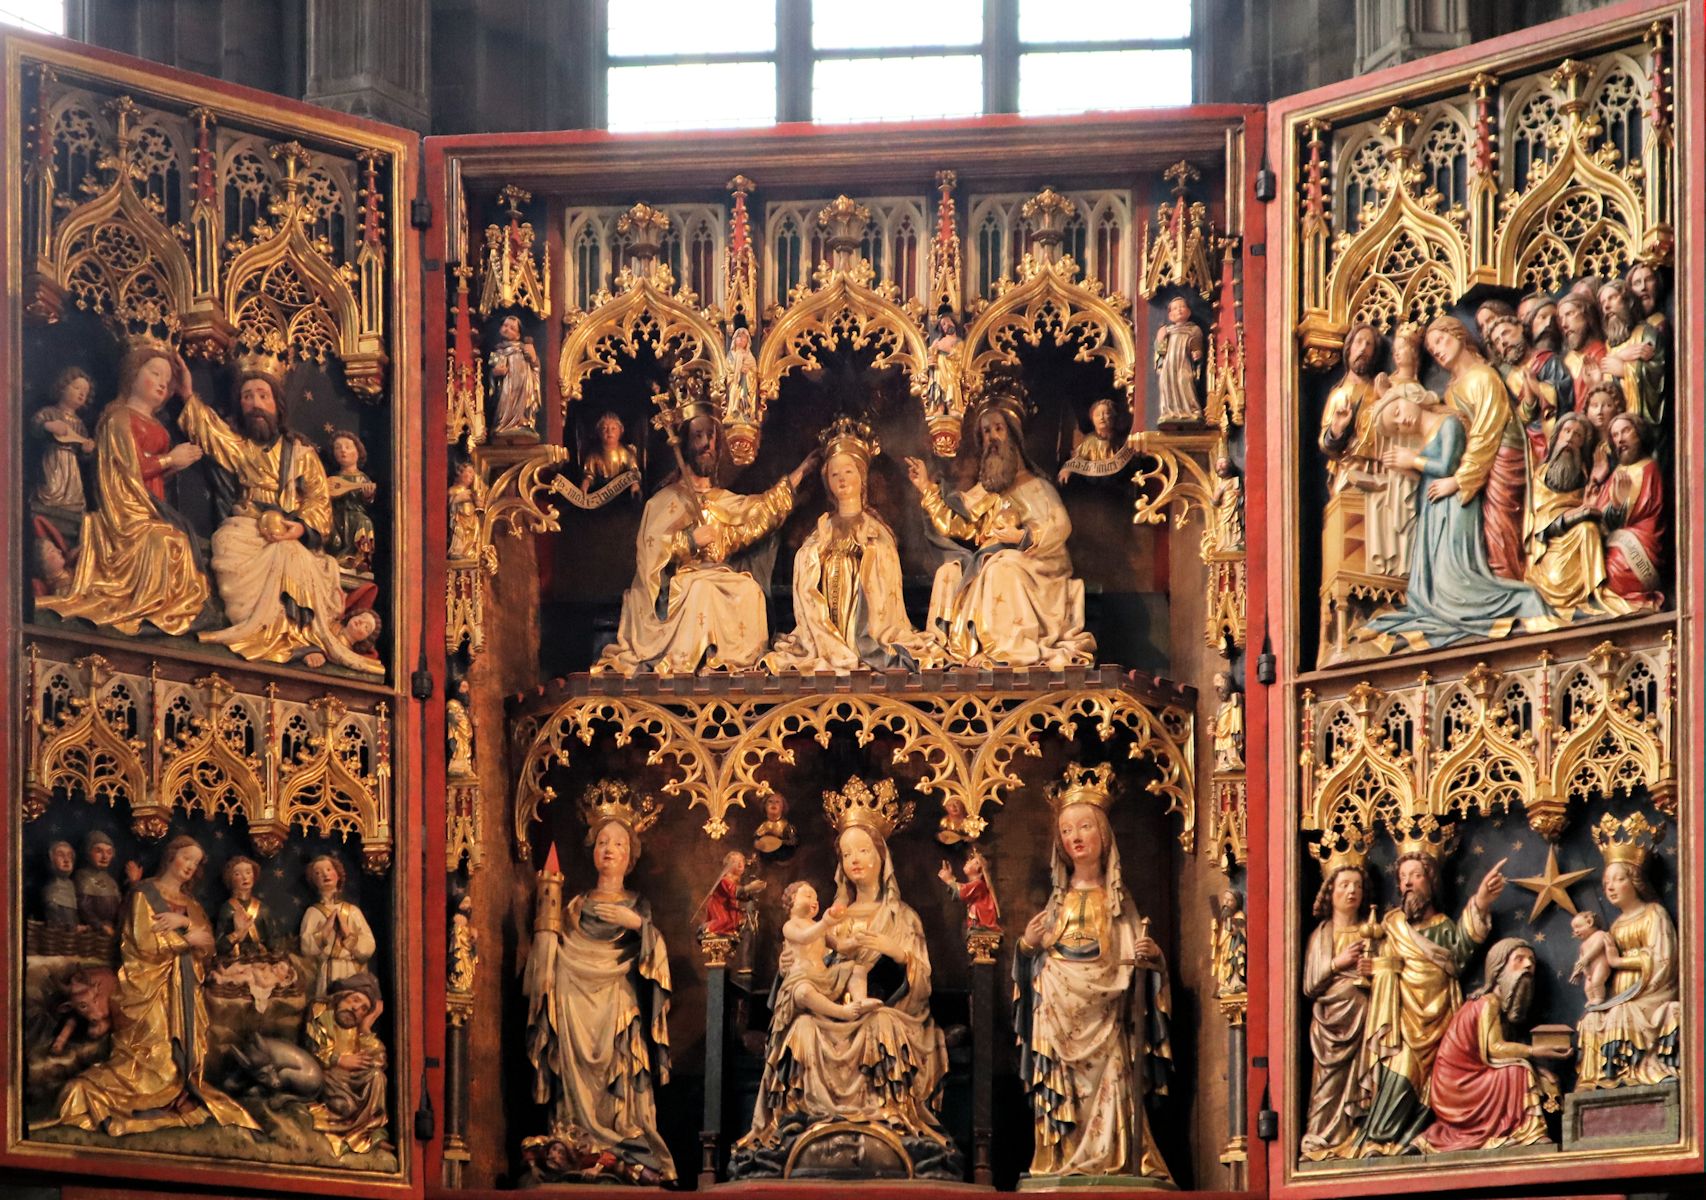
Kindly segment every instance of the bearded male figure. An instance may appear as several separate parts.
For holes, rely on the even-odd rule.
[[[700,670],[743,670],[756,666],[768,647],[769,635],[764,586],[753,574],[755,568],[768,579],[768,563],[760,569],[741,556],[776,531],[795,505],[797,489],[817,458],[810,454],[793,472],[760,495],[740,495],[714,485],[723,446],[721,422],[707,403],[692,401],[670,411],[684,420],[683,469],[646,502],[637,541],[635,575],[623,598],[618,635],[592,669],[596,672],[690,674]]]
[[[1529,567],[1525,579],[1562,618],[1567,620],[1573,610],[1585,608],[1622,615],[1630,611],[1630,605],[1605,586],[1607,572],[1602,535],[1595,510],[1587,503],[1586,496],[1598,435],[1584,414],[1569,412],[1558,419],[1543,465],[1533,480],[1528,521]]]
[[[1640,301],[1626,282],[1614,280],[1601,287],[1598,296],[1603,314],[1608,351],[1602,362],[1603,373],[1620,381],[1624,394],[1626,411],[1640,415],[1659,429],[1663,429],[1667,409],[1665,391],[1668,378],[1663,330],[1644,319]]]
[[[1536,965],[1534,950],[1527,941],[1512,937],[1497,941],[1487,954],[1484,985],[1455,1012],[1442,1039],[1431,1077],[1430,1100],[1436,1119],[1415,1142],[1425,1152],[1445,1152],[1529,1145],[1549,1141],[1542,1109],[1546,1098],[1557,1094],[1557,1079],[1533,1064],[1535,1058],[1566,1059],[1574,1052],[1569,1046],[1545,1048],[1510,1039],[1510,1030],[1528,1022]]]
[[[1557,355],[1563,349],[1556,300],[1548,292],[1536,292],[1524,297],[1518,304],[1516,314],[1532,344]]]
[[[1397,865],[1400,905],[1386,913],[1381,956],[1369,961],[1373,976],[1363,1052],[1369,1092],[1366,1121],[1351,1156],[1402,1154],[1433,1119],[1428,1104],[1434,1060],[1451,1018],[1461,1002],[1459,977],[1479,944],[1490,934],[1491,903],[1504,890],[1503,859],[1488,872],[1456,922],[1436,909],[1440,845],[1419,839],[1401,843]]]
[[[1574,385],[1561,357],[1543,346],[1532,344],[1521,322],[1514,317],[1496,317],[1491,321],[1486,335],[1490,359],[1503,378],[1514,402],[1535,457],[1543,459],[1560,413],[1574,408]]]
[[[1592,295],[1573,291],[1558,301],[1557,313],[1563,344],[1564,364],[1574,382],[1575,406],[1578,410],[1584,405],[1589,388],[1602,376],[1602,364],[1607,351],[1598,305]]]
[[[1666,533],[1666,490],[1661,470],[1653,455],[1656,434],[1651,424],[1633,413],[1619,413],[1611,418],[1607,431],[1617,463],[1602,483],[1588,495],[1605,535],[1607,582],[1610,590],[1636,608],[1653,608],[1661,605]]]
[[[338,630],[346,604],[338,562],[323,549],[332,527],[332,510],[325,468],[311,443],[287,430],[282,378],[259,358],[240,363],[238,400],[242,429],[238,433],[191,390],[187,365],[178,360],[180,390],[186,397],[180,424],[187,436],[236,480],[239,500],[212,536],[212,566],[230,626],[198,635],[202,641],[225,645],[246,659],[272,662],[303,661],[314,667],[329,661],[362,674],[383,675],[384,665],[353,650]]]
[[[978,457],[977,483],[965,491],[945,494],[918,458],[905,459],[909,480],[918,493],[932,540],[948,554],[935,576],[926,630],[940,638],[955,663],[1014,666],[1088,664],[1093,661],[1095,639],[1084,630],[1084,586],[1074,575],[1067,544],[1072,522],[1054,487],[1035,470],[1024,449],[1019,402],[1007,395],[985,400],[976,415],[973,444]]]

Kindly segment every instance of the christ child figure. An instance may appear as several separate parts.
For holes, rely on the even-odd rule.
[[[974,845],[969,852],[965,866],[966,881],[960,883],[948,861],[943,860],[937,876],[966,907],[966,924],[969,929],[1000,929],[999,907],[989,878],[987,864],[980,851]]]
[[[1198,379],[1205,353],[1205,339],[1202,329],[1191,319],[1189,303],[1183,296],[1175,296],[1168,304],[1168,320],[1157,332],[1154,349],[1154,364],[1158,373],[1159,393],[1159,423],[1199,423],[1204,415],[1198,393]]]
[[[852,953],[853,942],[842,943],[831,930],[844,914],[844,906],[833,906],[818,920],[819,899],[815,888],[807,881],[796,881],[783,894],[783,905],[790,917],[783,925],[784,955],[792,954],[792,965],[786,967],[784,986],[794,1003],[828,1019],[850,1020],[882,1007],[882,1001],[867,995],[868,966],[849,958],[837,963],[833,969],[826,961],[831,949]],[[843,1003],[835,995],[844,989],[848,999]]]
[[[1570,976],[1570,981],[1581,980],[1585,996],[1590,1007],[1603,1004],[1606,999],[1606,985],[1614,968],[1626,965],[1611,933],[1601,928],[1597,915],[1591,911],[1584,910],[1576,914],[1570,922],[1572,935],[1582,944]]]

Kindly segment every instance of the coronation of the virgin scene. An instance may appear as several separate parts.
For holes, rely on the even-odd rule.
[[[1706,1194],[1706,820],[1706,318],[1706,12],[1696,0],[1175,0],[0,0],[2,534],[0,1200],[718,1194],[733,1200],[1186,1193],[1247,1200],[1401,1196],[1685,1198]]]

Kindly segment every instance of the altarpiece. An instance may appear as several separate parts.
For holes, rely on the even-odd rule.
[[[7,389],[7,810],[6,1165],[265,1193],[465,1195],[589,1186],[838,1195],[877,1180],[931,1190],[1169,1190],[1310,1195],[1700,1172],[1700,753],[1700,390],[1702,27],[1697,5],[1632,3],[1261,107],[635,138],[575,133],[425,139],[25,35],[5,38],[9,316],[0,334]]]

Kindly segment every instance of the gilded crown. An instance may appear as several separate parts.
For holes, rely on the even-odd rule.
[[[1454,823],[1440,823],[1432,813],[1420,813],[1401,820],[1392,829],[1399,857],[1415,854],[1425,855],[1437,863],[1455,848],[1457,840],[1456,828]]]
[[[1354,827],[1328,832],[1318,841],[1310,844],[1309,851],[1321,864],[1323,877],[1330,880],[1338,870],[1350,868],[1364,869],[1373,839],[1373,832]]]
[[[1022,385],[1016,380],[997,380],[992,382],[978,399],[974,414],[974,426],[986,413],[997,412],[1008,418],[1016,427],[1023,429],[1025,420],[1029,413],[1029,406],[1024,396]]]
[[[612,821],[622,823],[633,836],[641,835],[655,825],[663,807],[651,797],[636,794],[622,781],[600,780],[589,787],[581,797],[579,808],[582,818],[588,826],[587,844],[591,845],[599,828]]]
[[[838,835],[853,827],[864,827],[884,841],[896,830],[907,824],[913,816],[914,804],[912,800],[900,802],[896,786],[891,779],[878,780],[874,790],[856,775],[850,778],[840,791],[827,790],[822,794],[826,816]]]
[[[677,430],[695,418],[707,415],[721,417],[720,407],[709,399],[705,377],[697,372],[678,369],[672,371],[668,390],[656,392],[650,398],[659,411],[652,424],[660,429]]]
[[[1665,825],[1662,820],[1656,823],[1649,822],[1645,815],[1638,812],[1621,821],[1607,811],[1596,825],[1590,827],[1592,838],[1607,865],[1617,862],[1626,863],[1639,870],[1643,867],[1648,856],[1663,837]]]
[[[1061,781],[1050,785],[1045,793],[1052,808],[1057,812],[1074,805],[1087,804],[1107,810],[1112,804],[1113,770],[1109,763],[1104,762],[1093,766],[1074,765],[1067,768]]]
[[[868,422],[848,416],[840,416],[821,432],[819,439],[825,463],[837,454],[850,455],[866,467],[881,451],[880,442],[874,435]]]
[[[257,376],[268,378],[282,393],[288,368],[288,345],[281,334],[274,330],[261,335],[242,339],[246,349],[233,360],[240,379]]]

